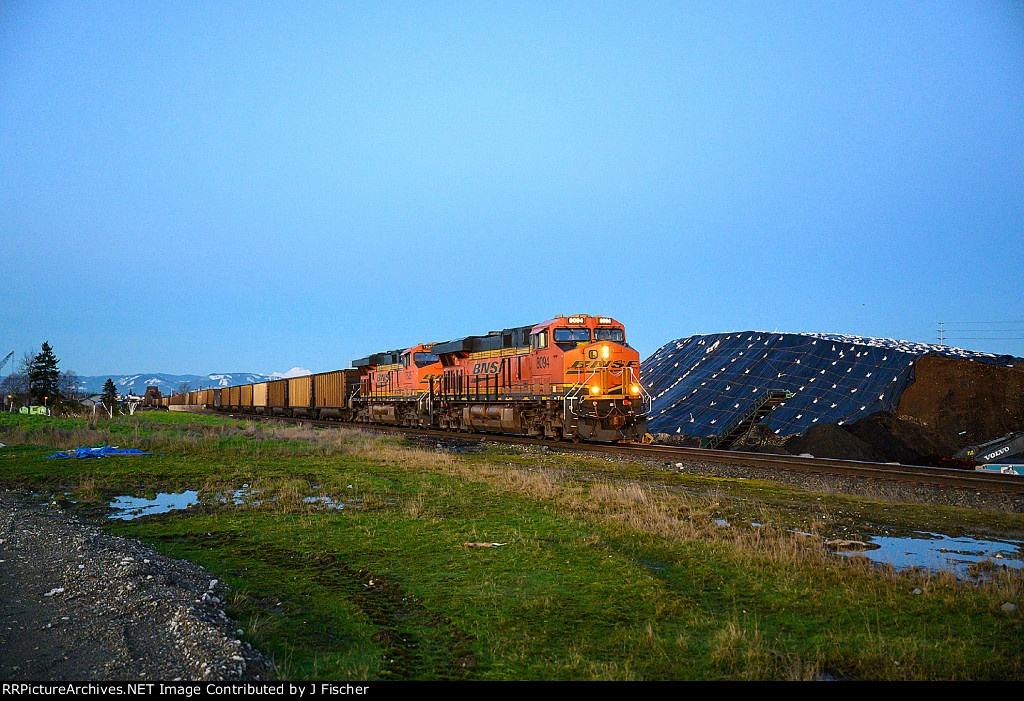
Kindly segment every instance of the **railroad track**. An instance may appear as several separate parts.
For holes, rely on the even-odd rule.
[[[661,460],[667,463],[692,462],[715,463],[795,472],[885,480],[900,483],[966,489],[1024,496],[1024,477],[991,472],[982,472],[891,463],[879,463],[796,456],[656,445],[576,443],[502,434],[452,432],[374,424],[348,424],[327,420],[241,414],[229,414],[236,419],[276,419],[329,427],[344,426],[442,439],[455,436],[464,440],[486,441],[525,445],[543,445],[552,450],[626,455]]]
[[[735,451],[648,445],[605,446],[608,452],[617,452],[661,459],[671,462],[707,462],[756,467],[805,473],[826,474],[885,480],[907,483],[962,488],[1024,495],[1024,478],[1013,475],[891,463],[878,463],[785,455],[750,453]]]

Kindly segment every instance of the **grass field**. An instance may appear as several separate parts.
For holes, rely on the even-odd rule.
[[[984,513],[810,493],[773,483],[705,478],[648,470],[639,465],[492,445],[459,455],[356,429],[323,429],[177,413],[148,413],[108,421],[0,415],[0,485],[43,492],[97,517],[115,495],[198,489],[201,501],[191,509],[129,521],[105,520],[105,528],[141,539],[166,554],[200,563],[232,586],[229,610],[248,641],[272,655],[282,679],[654,680],[695,679],[1018,680],[1024,678],[1023,580],[1020,571],[989,565],[969,581],[921,570],[899,571],[830,552],[824,541],[852,516],[912,522],[915,526],[983,523],[988,532],[1022,537],[1024,518],[1017,514]],[[151,451],[152,456],[77,460],[47,459],[53,451],[89,445],[116,445]]]

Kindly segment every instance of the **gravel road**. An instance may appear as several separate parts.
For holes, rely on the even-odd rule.
[[[237,638],[237,631],[222,609],[225,586],[200,566],[159,555],[136,541],[109,535],[54,506],[34,504],[21,493],[0,490],[0,652],[0,680],[41,681],[124,680],[128,681],[181,680],[259,680],[272,674],[272,668],[259,652]]]

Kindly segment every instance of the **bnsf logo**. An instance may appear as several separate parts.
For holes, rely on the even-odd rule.
[[[475,363],[473,367],[472,374],[476,375],[479,374],[496,374],[500,371],[501,363],[500,359],[489,362],[483,362]]]
[[[572,363],[569,370],[592,369],[621,369],[625,367],[634,367],[639,365],[638,360],[624,361],[603,361],[599,360],[587,361],[579,360]]]

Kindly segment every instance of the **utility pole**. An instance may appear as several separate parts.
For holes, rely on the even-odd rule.
[[[939,345],[944,345],[944,322],[938,322],[939,340]]]

